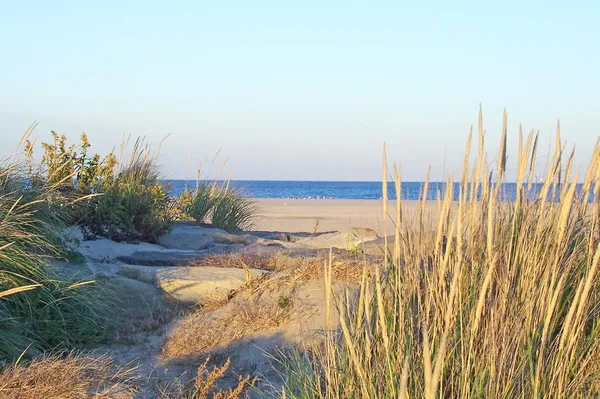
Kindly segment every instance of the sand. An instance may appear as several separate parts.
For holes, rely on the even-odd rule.
[[[384,227],[381,200],[354,200],[332,199],[256,199],[260,210],[258,219],[255,224],[254,230],[293,232],[312,232],[340,231],[350,227],[362,227],[374,229],[379,235],[383,234]],[[419,201],[402,201],[403,211],[407,218],[414,217],[418,208]],[[437,206],[435,201],[428,201],[426,207],[428,213],[434,212]],[[388,201],[388,210],[390,214],[395,215],[396,201]],[[394,223],[388,218],[386,227],[389,235],[394,231]]]

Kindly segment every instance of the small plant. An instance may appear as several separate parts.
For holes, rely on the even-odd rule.
[[[69,247],[65,246],[59,249],[60,257],[69,263],[74,264],[85,264],[86,260],[85,256],[79,251]]]
[[[348,255],[352,257],[356,257],[362,254],[362,249],[360,245],[355,245],[357,246],[352,247],[349,249],[348,250]]]
[[[291,298],[288,296],[283,296],[283,295],[279,297],[278,302],[280,309],[287,309],[291,304]]]
[[[314,237],[317,234],[320,222],[320,218],[316,218],[316,219],[312,234]]]
[[[244,377],[238,377],[238,382],[236,386],[225,390],[218,387],[218,382],[222,379],[229,368],[230,364],[230,358],[221,366],[215,367],[210,371],[208,364],[211,357],[207,357],[203,364],[198,368],[196,377],[194,381],[194,388],[192,393],[188,399],[231,399],[246,398],[248,390],[254,385],[255,381],[248,376]]]
[[[85,257],[77,248],[79,247],[80,243],[79,239],[69,235],[61,235],[56,233],[51,235],[51,243],[55,246],[57,254],[56,256],[57,258],[68,262],[74,264],[81,264],[85,263]]]

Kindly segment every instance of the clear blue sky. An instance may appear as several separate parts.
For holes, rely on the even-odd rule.
[[[196,165],[220,149],[236,179],[379,180],[382,142],[387,142],[390,160],[402,162],[406,180],[421,180],[430,164],[435,178],[442,175],[445,153],[447,170],[458,171],[469,126],[476,123],[479,103],[484,106],[489,152],[496,152],[503,108],[509,111],[509,145],[515,149],[517,125],[539,129],[548,142],[560,117],[565,141],[578,144],[577,165],[585,165],[600,131],[600,3],[555,1],[470,2],[228,1],[217,2],[193,1],[102,1],[7,1],[0,3],[0,155],[10,153],[24,129],[34,120],[41,122],[36,133],[46,139],[51,128],[74,138],[86,131],[95,150],[105,153],[120,141],[123,134],[146,135],[153,142],[170,133],[160,153],[165,173],[172,178],[185,177],[190,153]]]

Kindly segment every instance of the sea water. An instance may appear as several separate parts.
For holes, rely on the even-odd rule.
[[[242,190],[243,194],[249,197],[262,198],[307,199],[355,199],[376,200],[382,198],[382,182],[326,181],[269,181],[247,180],[234,180],[229,182],[231,187]],[[421,198],[425,182],[402,182],[402,200],[417,200]],[[197,181],[175,180],[167,180],[163,182],[170,184],[170,195],[179,195],[186,189],[194,189]],[[445,183],[437,182],[430,182],[427,191],[427,199],[433,200],[444,194],[448,188]],[[516,197],[517,183],[502,183],[500,190],[501,199],[508,201],[514,201]],[[529,195],[533,198],[537,198],[542,188],[542,184],[533,184]],[[393,182],[388,184],[388,199],[395,199],[395,187]],[[454,183],[452,188],[454,200],[458,200],[460,183]],[[577,190],[581,195],[582,185],[578,184]]]

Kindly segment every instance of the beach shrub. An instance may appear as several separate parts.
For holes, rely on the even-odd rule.
[[[304,352],[294,351],[284,358],[286,398],[428,398],[597,397],[600,393],[600,246],[598,236],[600,225],[600,147],[596,145],[588,170],[581,175],[572,173],[573,158],[564,159],[559,135],[554,156],[549,160],[542,188],[536,196],[528,195],[535,172],[537,136],[520,137],[517,158],[516,202],[501,202],[500,184],[492,184],[484,150],[484,136],[480,118],[479,155],[469,171],[470,138],[457,203],[453,205],[452,179],[434,211],[435,219],[428,218],[424,198],[412,219],[400,200],[390,212],[396,222],[395,247],[376,268],[374,277],[364,276],[356,301],[333,299],[331,265],[326,269],[327,308],[338,306],[340,327],[326,332],[325,343]],[[506,165],[506,115],[494,181],[502,181]],[[401,194],[399,172],[394,170],[397,197]],[[387,198],[387,171],[384,167],[383,198]],[[559,195],[548,198],[549,189],[554,187]],[[383,214],[389,214],[385,200]],[[589,202],[593,190],[594,202]]]
[[[161,185],[155,156],[150,153],[150,147],[141,139],[136,140],[127,162],[121,160],[120,169],[117,170],[118,161],[114,154],[110,153],[104,157],[89,152],[90,145],[86,135],[82,133],[80,144],[68,145],[66,136],[52,132],[53,142],[42,143],[43,155],[39,166],[33,167],[33,144],[25,139],[25,153],[29,168],[27,180],[32,187],[54,187],[53,192],[61,207],[59,214],[64,218],[66,224],[80,224],[86,238],[92,238],[99,234],[117,241],[153,241],[170,230],[173,221],[176,217],[174,200],[168,197],[167,188]],[[128,145],[125,140],[122,144],[122,150]],[[53,205],[49,198],[46,204]]]
[[[27,191],[31,192],[38,189],[48,191],[52,196],[42,203],[48,215],[60,215],[62,222],[69,225],[78,224],[86,210],[86,200],[89,195],[100,193],[114,181],[114,170],[117,163],[116,157],[111,153],[102,158],[99,154],[93,154],[89,152],[90,145],[86,134],[81,134],[80,143],[68,145],[66,136],[52,131],[52,142],[41,142],[42,150],[42,157],[38,165],[34,161],[34,145],[29,139],[29,135],[36,125],[32,125],[21,141],[24,143],[25,162],[20,173],[26,184]]]
[[[151,186],[117,183],[100,196],[91,200],[86,210],[81,226],[85,239],[92,239],[99,235],[118,242],[155,242],[158,238],[171,230],[173,221],[170,211],[170,202],[164,189],[160,184]]]
[[[246,230],[251,228],[257,213],[257,208],[255,200],[243,196],[239,191],[231,189],[227,189],[219,193],[211,215],[211,223],[213,227],[219,228],[229,232],[236,232],[242,230]]]
[[[114,169],[117,164],[116,156],[111,152],[103,158],[98,154],[89,154],[90,145],[86,134],[84,132],[80,137],[80,143],[68,145],[66,136],[52,131],[52,142],[42,142],[43,154],[39,165],[33,166],[33,145],[29,140],[25,140],[25,154],[29,169],[29,180],[35,185],[53,186],[62,191],[76,191],[86,194],[93,192],[101,192],[103,187],[110,185],[114,179]]]
[[[174,207],[174,201],[168,196],[167,189],[161,184],[153,162],[145,159],[144,164],[133,164],[119,172],[114,182],[101,194],[90,199],[81,223],[81,227],[87,239],[100,235],[116,241],[137,242],[142,241],[153,242],[171,230],[175,218]]]

